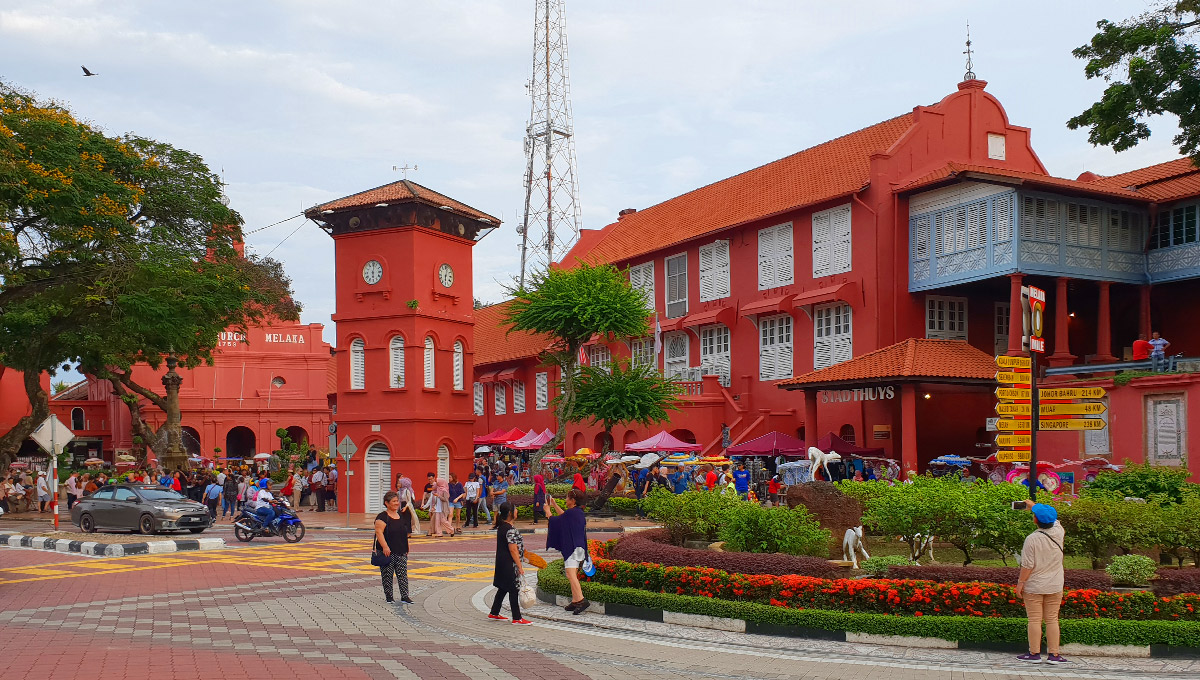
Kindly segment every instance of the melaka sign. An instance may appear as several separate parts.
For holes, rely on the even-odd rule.
[[[305,344],[305,339],[303,334],[265,333],[264,338],[265,342],[270,343],[284,343]]]

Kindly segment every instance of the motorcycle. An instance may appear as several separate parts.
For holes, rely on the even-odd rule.
[[[305,527],[300,518],[293,513],[285,500],[272,501],[272,506],[276,513],[276,520],[270,525],[263,525],[258,516],[251,511],[243,509],[242,513],[234,524],[233,532],[236,539],[242,542],[248,542],[257,537],[266,537],[281,536],[286,542],[293,543],[299,542],[305,536]]]

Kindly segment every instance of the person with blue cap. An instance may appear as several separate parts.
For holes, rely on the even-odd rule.
[[[1023,506],[1032,512],[1038,528],[1025,539],[1020,558],[1021,571],[1015,590],[1017,596],[1023,598],[1028,620],[1029,653],[1018,657],[1022,662],[1043,663],[1041,655],[1042,626],[1044,621],[1047,652],[1045,663],[1058,665],[1068,662],[1059,654],[1060,638],[1059,611],[1063,597],[1064,583],[1064,547],[1065,530],[1059,522],[1057,510],[1050,505],[1025,501]]]
[[[257,482],[260,489],[255,499],[255,513],[264,527],[271,527],[276,518],[276,514],[271,504],[273,497],[269,490],[269,481],[266,477]]]

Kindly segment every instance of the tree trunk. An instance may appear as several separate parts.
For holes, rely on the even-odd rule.
[[[35,372],[25,371],[23,375],[23,382],[26,394],[32,407],[31,413],[23,417],[6,433],[0,437],[0,466],[5,467],[16,458],[17,454],[24,442],[50,414],[48,402],[48,394],[41,388],[40,379],[41,372]]]
[[[595,512],[602,508],[613,494],[618,483],[624,476],[623,464],[614,465],[605,485],[593,502],[590,511]]]
[[[154,451],[159,458],[160,465],[165,464],[161,454],[167,450],[169,437],[166,422],[156,430],[151,428],[142,415],[141,406],[138,396],[142,396],[168,414],[168,423],[170,418],[167,401],[158,395],[135,383],[125,374],[115,374],[109,373],[104,375],[113,387],[113,393],[126,404],[131,416],[131,430],[133,435],[142,439],[144,446]],[[178,403],[176,399],[176,412],[178,415]]]
[[[575,393],[574,384],[578,358],[579,344],[571,343],[561,364],[560,395],[556,408],[556,420],[557,430],[554,437],[533,454],[530,469],[536,473],[541,473],[541,459],[546,455],[553,452],[564,442],[568,417],[573,409]]]

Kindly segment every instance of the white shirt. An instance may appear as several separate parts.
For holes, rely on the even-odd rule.
[[[258,495],[253,509],[257,509],[269,505],[269,501],[273,500],[273,495],[268,491],[262,488],[258,493]]]
[[[37,490],[39,495],[50,495],[49,484],[47,480],[44,476],[38,478],[37,485]]]
[[[65,485],[69,494],[77,496],[80,495],[80,489],[78,485],[78,477],[72,476],[67,480]]]
[[[325,474],[321,471],[317,471],[313,473],[310,482],[311,485],[318,486],[323,484],[325,480]]]
[[[336,482],[338,478],[338,472],[336,468],[330,470],[328,477],[330,482]]]
[[[223,486],[227,475],[223,472],[217,474],[217,484]]]
[[[464,484],[464,489],[467,500],[478,500],[480,493],[480,483],[476,481],[469,481]]]

